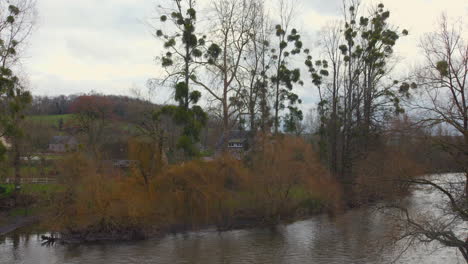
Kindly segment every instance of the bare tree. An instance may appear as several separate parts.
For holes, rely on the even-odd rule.
[[[210,42],[212,42],[205,52],[206,61],[200,63],[206,66],[207,73],[205,78],[201,77],[193,80],[196,84],[204,88],[211,96],[213,101],[219,105],[224,135],[232,128],[233,120],[237,120],[240,114],[242,100],[240,100],[242,88],[237,81],[241,73],[244,56],[246,56],[247,48],[252,39],[253,32],[256,24],[256,15],[262,6],[260,2],[255,0],[220,0],[213,2],[213,7],[215,15],[213,22]]]
[[[399,38],[408,34],[407,29],[399,32],[397,28],[389,23],[390,11],[386,10],[382,3],[367,12],[361,6],[361,0],[343,0],[343,6],[344,13],[343,20],[325,28],[321,35],[321,47],[327,61],[318,62],[312,67],[317,67],[326,64],[325,69],[332,78],[324,78],[324,85],[318,86],[320,99],[318,110],[321,119],[320,140],[322,159],[328,161],[329,166],[333,173],[341,177],[343,182],[352,184],[355,175],[354,168],[357,161],[366,157],[372,148],[378,144],[384,129],[385,119],[392,114],[397,114],[402,112],[399,102],[401,97],[408,94],[409,83],[400,84],[389,77],[394,65],[394,59],[393,50]]]
[[[20,59],[27,45],[27,41],[33,30],[36,20],[37,15],[36,10],[36,0],[13,0],[11,1],[2,1],[0,4],[0,39],[2,39],[0,54],[0,62],[3,67],[11,67],[18,64]]]
[[[325,88],[328,94],[324,95],[320,92],[320,100],[324,101],[323,95],[328,100],[331,101],[331,111],[329,123],[329,130],[328,143],[330,156],[329,159],[329,166],[333,174],[337,174],[338,170],[338,139],[340,127],[339,121],[338,110],[340,103],[340,98],[343,79],[342,73],[343,61],[339,49],[339,47],[342,41],[342,37],[341,30],[342,26],[340,22],[336,21],[326,26],[321,33],[321,39],[319,40],[319,44],[322,48],[328,62],[329,60],[331,80],[325,84]]]
[[[243,109],[242,115],[248,116],[250,130],[255,133],[259,125],[264,130],[269,115],[269,111],[267,106],[268,94],[268,73],[271,67],[272,59],[269,55],[269,48],[273,29],[265,9],[263,1],[258,1],[258,6],[256,14],[253,21],[254,25],[252,29],[251,40],[247,46],[246,54],[244,57],[244,63],[240,66],[243,68],[236,80],[241,88],[241,97]]]
[[[410,215],[405,208],[399,208],[404,212],[403,219],[406,224],[405,235],[420,242],[430,242],[437,241],[444,246],[457,248],[468,263],[468,238],[466,224],[468,217],[468,120],[467,89],[468,67],[468,42],[463,36],[462,23],[450,25],[447,17],[443,15],[436,31],[425,36],[421,41],[421,46],[425,59],[425,64],[417,73],[419,84],[420,94],[417,101],[413,103],[413,107],[421,112],[421,117],[420,123],[431,127],[435,125],[443,125],[458,133],[461,139],[458,144],[438,138],[434,143],[439,145],[456,160],[463,170],[460,177],[449,177],[445,175],[414,179],[409,182],[417,186],[426,186],[440,193],[445,199],[438,200],[436,207],[441,213],[435,216],[420,218]]]

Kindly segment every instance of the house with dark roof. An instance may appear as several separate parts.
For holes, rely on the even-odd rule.
[[[72,136],[54,136],[49,143],[49,148],[48,148],[50,152],[62,153],[76,149],[78,145],[78,142],[76,138]]]
[[[248,131],[240,130],[232,130],[226,135],[222,136],[220,140],[217,145],[217,150],[218,156],[223,150],[227,150],[230,154],[240,160],[248,150],[250,146],[250,135]]]

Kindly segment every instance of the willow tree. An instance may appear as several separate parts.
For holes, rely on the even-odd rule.
[[[163,81],[172,81],[174,85],[174,100],[179,104],[175,107],[170,106],[164,107],[161,111],[172,116],[177,124],[183,125],[183,132],[177,144],[179,148],[183,149],[187,156],[194,156],[198,154],[198,150],[195,145],[199,140],[200,132],[206,121],[206,115],[200,106],[197,105],[201,95],[199,91],[192,88],[191,82],[197,79],[194,66],[195,60],[203,55],[201,47],[205,45],[206,36],[198,37],[196,33],[196,28],[197,14],[194,0],[173,0],[171,8],[162,8],[163,11],[168,11],[168,14],[164,14],[160,16],[160,27],[155,32],[155,36],[163,41],[163,45],[166,51],[160,58],[161,65],[166,71],[167,75]],[[171,32],[166,32],[162,28],[172,30]]]
[[[35,2],[27,0],[9,1],[2,1],[0,4],[0,109],[0,137],[6,137],[12,141],[12,158],[15,175],[15,190],[19,190],[21,185],[20,164],[20,140],[23,135],[23,132],[20,127],[20,122],[24,117],[23,111],[27,105],[31,102],[31,96],[22,84],[19,77],[14,73],[25,41],[30,34],[34,23],[35,13]],[[0,158],[4,157],[6,149],[0,140]]]

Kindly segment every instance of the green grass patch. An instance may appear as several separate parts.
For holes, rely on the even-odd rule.
[[[31,195],[39,198],[40,199],[47,199],[51,197],[51,196],[64,190],[65,186],[58,184],[22,184],[21,187],[21,192],[25,194]],[[0,194],[0,198],[3,198],[8,196],[12,194],[14,190],[14,184],[0,184],[0,186],[6,189],[6,193]]]
[[[64,186],[59,184],[24,184],[22,187],[23,192],[28,193],[34,194],[35,193],[53,193],[58,192],[64,190]]]
[[[28,208],[16,208],[12,209],[9,213],[10,216],[25,216],[30,215],[31,211],[30,208],[28,211]]]
[[[10,196],[13,193],[14,189],[14,185],[12,184],[0,184],[0,188],[1,186],[3,191],[4,189],[4,192],[0,193],[0,199],[3,198]]]

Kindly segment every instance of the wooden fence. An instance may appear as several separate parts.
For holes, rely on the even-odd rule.
[[[21,178],[21,184],[42,184],[57,183],[57,179],[55,178]],[[0,179],[0,183],[1,182],[5,184],[11,184],[15,183],[15,179],[13,178],[6,178],[4,179]]]

